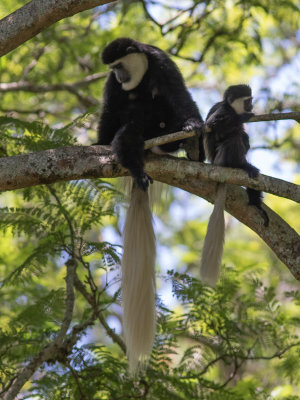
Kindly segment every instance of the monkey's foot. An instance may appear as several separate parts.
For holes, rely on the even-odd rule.
[[[154,180],[145,173],[141,176],[133,176],[134,182],[141,190],[146,191],[147,191],[148,187],[149,187],[149,183],[152,184]]]
[[[252,178],[256,178],[259,174],[259,169],[251,165],[249,165],[245,167],[246,172],[247,172],[249,177]]]
[[[261,209],[263,208],[257,205],[254,205],[260,214],[264,221],[264,226],[267,227],[268,227],[269,223],[269,218],[265,210]],[[251,205],[250,202],[249,205]]]

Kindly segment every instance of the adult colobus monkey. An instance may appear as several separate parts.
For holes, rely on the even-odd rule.
[[[104,103],[98,131],[98,145],[112,145],[112,149],[121,165],[127,168],[134,180],[130,204],[124,230],[124,246],[122,262],[122,286],[123,324],[130,370],[136,372],[140,364],[149,358],[152,349],[155,332],[155,237],[152,224],[152,216],[149,206],[147,189],[152,179],[144,172],[144,140],[182,130],[190,131],[195,129],[199,134],[199,142],[198,161],[204,161],[203,141],[200,134],[203,122],[198,110],[187,89],[178,68],[164,52],[156,47],[138,42],[128,38],[119,38],[110,43],[102,52],[102,60],[112,68],[104,90]],[[178,150],[181,144],[185,145],[186,141],[179,141],[160,146],[159,152],[172,152]]]
[[[224,94],[224,99],[212,107],[207,116],[205,124],[204,145],[206,157],[214,164],[220,166],[243,169],[248,173],[249,177],[254,178],[258,176],[259,170],[246,160],[246,155],[250,147],[249,142],[249,137],[243,128],[243,123],[247,121],[254,115],[252,112],[252,99],[251,88],[247,85],[240,84],[228,87]],[[218,279],[222,258],[224,238],[224,209],[226,197],[226,184],[218,183],[214,209],[209,221],[205,240],[202,253],[202,257],[200,271],[201,278],[203,282],[214,286]],[[248,204],[256,207],[264,219],[264,225],[268,227],[269,219],[267,214],[262,208],[262,192],[247,187],[247,192],[249,200]]]

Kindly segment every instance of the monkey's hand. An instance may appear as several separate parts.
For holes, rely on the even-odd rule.
[[[142,176],[133,176],[134,181],[135,185],[141,189],[141,190],[146,191],[147,191],[148,187],[149,187],[149,183],[153,184],[153,179],[146,174],[145,172]]]
[[[204,125],[202,121],[200,119],[192,118],[188,118],[184,123],[182,129],[183,131],[188,132],[195,131],[196,134],[199,138],[203,133]]]

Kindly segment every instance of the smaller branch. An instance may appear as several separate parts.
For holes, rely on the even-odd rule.
[[[66,263],[67,267],[66,286],[66,301],[65,314],[60,331],[55,339],[54,344],[60,347],[70,326],[72,319],[74,306],[75,302],[74,285],[74,281],[77,264],[74,258],[70,258]]]
[[[88,400],[84,393],[84,391],[81,386],[80,379],[80,378],[77,373],[77,371],[73,369],[69,360],[66,360],[65,364],[69,369],[74,378],[75,381],[77,385],[78,390],[80,394],[80,400]]]
[[[167,135],[147,140],[145,143],[144,150],[149,149],[155,146],[158,146],[179,140],[181,140],[195,136],[195,132],[193,131],[188,132],[182,131],[177,132],[173,133]],[[300,112],[290,112],[286,113],[275,113],[256,115],[250,118],[247,122],[259,122],[270,121],[285,120],[292,119],[298,122],[300,121]]]
[[[106,77],[107,77],[107,72],[101,72],[101,73],[89,75],[83,79],[79,81],[72,83],[57,83],[46,85],[37,85],[34,83],[22,80],[18,82],[0,83],[0,93],[14,92],[18,92],[22,91],[36,93],[56,92],[57,91],[68,90],[73,92],[75,89],[84,88],[97,81]]]
[[[55,189],[49,185],[46,185],[48,189],[57,202],[58,206],[66,221],[67,222],[70,233],[72,249],[73,255],[72,253],[72,258],[74,258],[74,260],[76,256],[75,251],[75,234],[71,219],[70,218],[68,214],[56,193]]]
[[[300,123],[300,112],[288,112],[284,113],[275,113],[265,114],[255,115],[248,121],[246,122],[257,122],[270,121],[285,120],[292,119]]]
[[[46,49],[46,47],[42,47],[38,49],[37,50],[33,60],[31,62],[23,71],[23,79],[27,79],[26,78],[32,69],[37,65],[38,61],[40,58],[44,53]]]
[[[153,147],[162,145],[168,143],[177,141],[196,136],[195,132],[193,131],[187,132],[183,131],[180,131],[173,133],[151,139],[145,141],[144,148],[145,150],[150,149]]]
[[[276,358],[281,358],[286,352],[295,347],[299,347],[300,346],[300,342],[296,342],[289,345],[285,348],[276,352],[269,356],[250,356],[245,357],[245,359],[250,360],[270,360]],[[242,358],[240,355],[239,358]]]
[[[49,84],[36,85],[34,83],[22,80],[18,82],[0,83],[0,93],[15,92],[21,91],[35,93],[42,93],[62,91],[67,91],[71,93],[77,97],[80,101],[82,103],[87,106],[91,106],[99,104],[97,100],[90,96],[83,96],[79,89],[87,87],[91,84],[98,81],[103,78],[107,77],[107,72],[103,73],[96,73],[88,76],[83,79],[73,83]]]
[[[0,105],[0,111],[7,114],[35,114],[42,115],[40,114],[50,113],[50,112],[40,108],[38,109],[20,109],[16,108],[10,109],[2,108]],[[51,112],[51,116],[55,114]]]

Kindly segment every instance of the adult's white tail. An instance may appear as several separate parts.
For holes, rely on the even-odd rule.
[[[222,183],[219,183],[217,189],[214,208],[209,220],[207,231],[202,252],[202,257],[200,269],[200,278],[203,283],[215,286],[218,280],[221,265],[223,250],[225,229],[224,214],[224,210],[226,198],[226,184]]]
[[[153,228],[151,211],[149,205],[148,193],[141,190],[137,186],[133,185],[130,203],[126,219],[124,230],[124,243],[122,263],[122,291],[123,313],[123,324],[130,372],[134,374],[146,363],[151,354],[155,333],[156,316],[155,307],[155,259],[156,253],[155,236]]]

